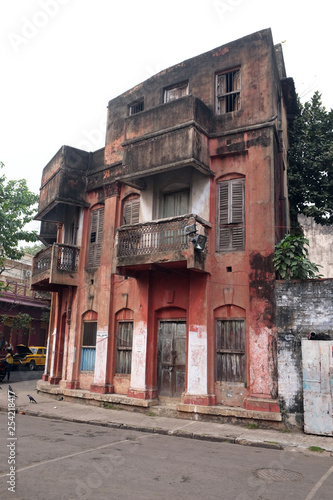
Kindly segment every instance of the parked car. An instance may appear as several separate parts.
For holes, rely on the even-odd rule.
[[[46,358],[46,348],[39,346],[30,346],[28,347],[22,344],[16,346],[14,357],[13,355],[14,361],[14,366],[26,366],[31,370],[35,370],[39,366],[45,366]]]

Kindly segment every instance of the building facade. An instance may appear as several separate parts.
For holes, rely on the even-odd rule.
[[[53,291],[49,337],[49,356],[43,380],[64,390],[80,389],[99,394],[116,394],[135,403],[172,397],[185,412],[200,407],[219,407],[279,413],[277,378],[276,329],[274,315],[274,271],[272,263],[273,249],[288,228],[287,170],[288,124],[297,107],[293,80],[286,77],[281,46],[274,46],[270,30],[263,30],[166,69],[109,102],[105,148],[91,153],[64,145],[43,170],[38,217],[41,222],[41,237],[49,247],[35,256],[32,283],[33,289]]]
[[[0,293],[0,352],[4,350],[6,343],[11,344],[14,350],[17,344],[45,346],[47,341],[48,323],[48,313],[50,305],[50,294],[43,292],[33,291],[30,289],[33,255],[25,254],[21,260],[17,260],[6,259],[3,271],[0,276],[3,288]]]

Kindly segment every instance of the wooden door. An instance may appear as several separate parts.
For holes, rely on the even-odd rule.
[[[175,321],[159,321],[158,350],[158,392],[160,396],[175,397],[180,397],[185,390],[186,362],[186,322],[181,320]]]

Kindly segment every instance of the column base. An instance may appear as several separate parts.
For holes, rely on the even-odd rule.
[[[106,384],[102,385],[98,384],[91,384],[90,388],[90,392],[92,392],[102,394],[109,394],[114,393],[114,389],[113,385]]]
[[[49,379],[49,374],[43,374],[42,379],[42,380],[47,382]]]
[[[216,397],[214,394],[194,395],[186,393],[183,393],[181,399],[182,404],[192,405],[205,406],[211,406],[216,404]]]
[[[77,381],[70,381],[72,382],[67,382],[66,385],[66,389],[70,389],[72,390],[79,389],[79,382]]]
[[[251,395],[244,400],[243,404],[243,408],[250,410],[268,412],[276,413],[280,413],[280,410],[278,400],[267,397],[266,398],[261,396]]]
[[[127,397],[146,400],[147,399],[156,399],[157,397],[157,390],[155,389],[139,389],[129,388],[128,392],[127,393]]]
[[[49,377],[49,380],[48,380],[51,386],[52,385],[58,385],[61,380],[61,377]]]

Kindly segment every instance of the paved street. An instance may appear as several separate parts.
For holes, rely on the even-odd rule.
[[[288,434],[266,429],[251,429],[241,426],[162,417],[125,410],[108,409],[56,399],[35,391],[36,382],[42,377],[42,371],[30,372],[25,370],[12,373],[10,382],[18,397],[15,401],[15,413],[7,412],[8,397],[6,380],[0,384],[0,497],[6,499],[25,500],[32,497],[38,500],[103,499],[169,499],[278,500],[282,498],[296,500],[331,500],[333,488],[332,438],[306,435],[300,432]],[[321,454],[308,451],[314,444],[327,450]],[[15,484],[15,492],[8,491],[10,471]],[[26,394],[30,394],[37,400],[37,404],[30,403]],[[15,466],[15,476],[9,469]],[[273,446],[280,449],[266,449]]]
[[[252,499],[279,500],[283,498],[297,500],[314,499],[331,500],[333,488],[333,473],[327,478],[314,496],[308,496],[332,465],[332,459],[328,457],[314,457],[303,454],[239,446],[233,444],[198,441],[175,437],[66,422],[59,422],[43,418],[17,415],[16,494],[8,492],[0,498],[48,500],[91,499],[170,499],[210,499],[243,500]],[[8,469],[6,457],[6,420],[2,415],[1,422],[2,447],[0,475],[1,491],[5,492]],[[271,481],[272,476],[278,470],[279,474],[278,480]],[[263,478],[257,478],[258,474],[263,474]]]

